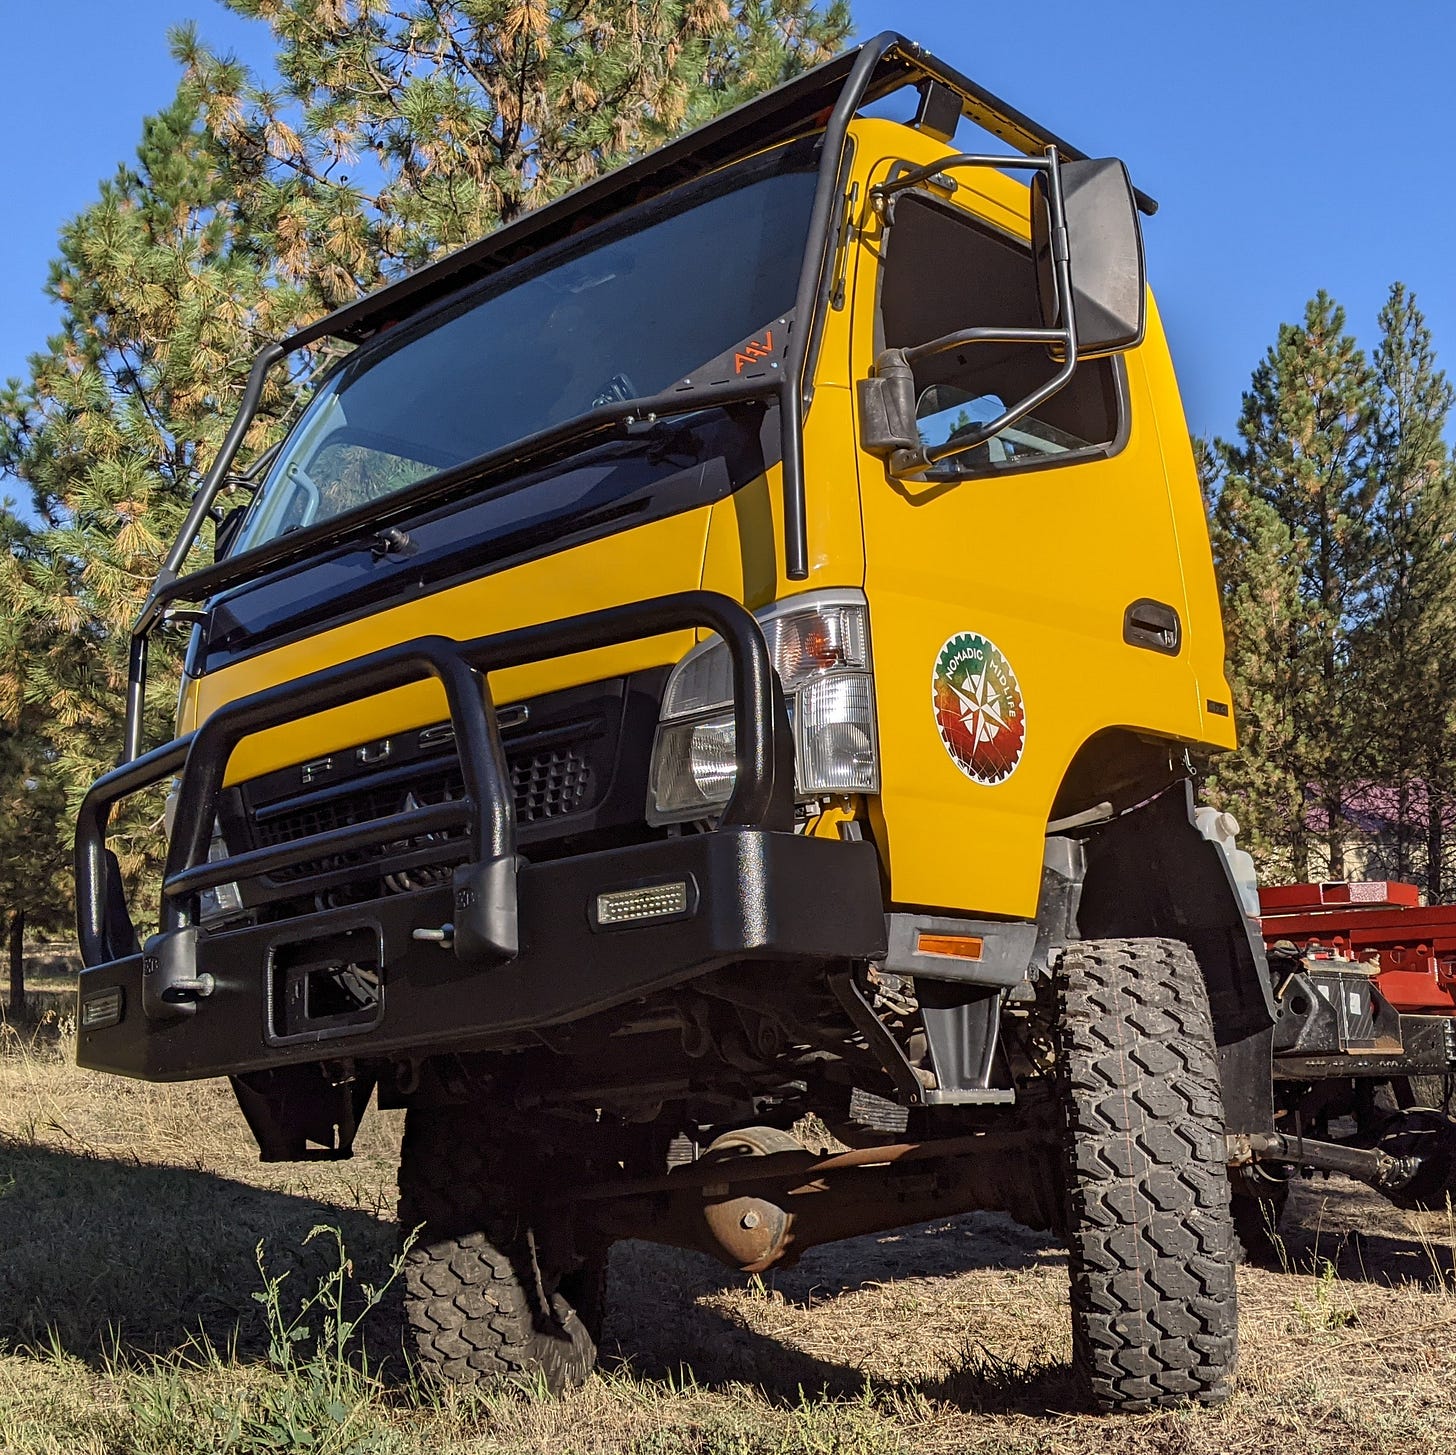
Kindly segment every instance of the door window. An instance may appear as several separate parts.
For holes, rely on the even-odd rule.
[[[913,191],[897,198],[893,225],[889,231],[880,309],[885,348],[911,347],[971,327],[1040,327],[1041,323],[1030,250],[1024,243],[972,219],[958,208]],[[974,449],[949,458],[927,472],[932,478],[988,473],[1066,461],[1068,456],[1107,453],[1119,436],[1121,401],[1116,362],[1108,358],[1082,361],[1069,384],[1021,420]],[[918,362],[915,372],[918,428],[923,445],[940,446],[996,418],[1009,403],[1024,397],[1058,372],[1050,351],[1035,345],[976,344]]]

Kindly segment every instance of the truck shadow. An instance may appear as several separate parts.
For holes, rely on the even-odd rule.
[[[1411,1212],[1396,1207],[1367,1187],[1339,1176],[1296,1181],[1273,1248],[1263,1250],[1258,1261],[1264,1267],[1295,1273],[1316,1273],[1330,1267],[1345,1280],[1387,1285],[1438,1283],[1449,1287],[1456,1283],[1456,1222],[1445,1212]]]
[[[285,1275],[284,1306],[293,1308],[336,1264],[334,1240],[308,1237],[314,1227],[337,1228],[350,1257],[354,1284],[385,1279],[397,1244],[395,1227],[372,1213],[290,1191],[272,1190],[198,1168],[143,1164],[0,1137],[0,1344],[13,1349],[55,1347],[96,1367],[182,1351],[197,1355],[205,1341],[223,1357],[249,1363],[266,1358],[268,1339],[259,1248],[269,1277]],[[806,1393],[861,1394],[869,1381],[855,1360],[821,1356],[780,1337],[767,1313],[786,1312],[807,1323],[840,1321],[854,1294],[906,1280],[940,1282],[978,1268],[1061,1260],[1041,1238],[991,1214],[951,1219],[810,1251],[799,1265],[744,1293],[745,1279],[704,1257],[640,1243],[618,1245],[612,1257],[612,1307],[603,1344],[603,1366],[640,1379],[687,1376],[704,1388],[747,1383],[775,1401],[795,1403]],[[969,1407],[1066,1407],[1058,1375],[1019,1382],[1011,1370],[975,1355],[951,1378],[925,1390]],[[372,1366],[402,1377],[399,1301],[394,1296],[368,1320],[366,1341]],[[897,1336],[888,1324],[876,1337]]]
[[[254,1296],[265,1287],[257,1256],[262,1243],[270,1275],[286,1274],[289,1300],[314,1287],[338,1257],[333,1239],[307,1239],[314,1226],[337,1227],[362,1279],[386,1272],[395,1246],[395,1228],[365,1211],[258,1187],[202,1170],[127,1162],[0,1138],[0,1345],[33,1347],[51,1343],[94,1364],[112,1356],[155,1355],[195,1346],[201,1337],[248,1360],[266,1353],[267,1333],[262,1307]]]
[[[1052,1240],[993,1214],[972,1214],[811,1250],[798,1266],[753,1283],[699,1255],[638,1243],[621,1244],[613,1251],[611,1307],[603,1340],[603,1365],[627,1378],[688,1378],[703,1388],[749,1385],[776,1402],[795,1404],[807,1393],[856,1397],[868,1389],[912,1391],[972,1412],[1052,1416],[1082,1408],[1070,1370],[1058,1349],[1007,1341],[1021,1289],[1037,1287],[1043,1315],[1063,1298],[1065,1256]],[[204,1338],[227,1357],[251,1362],[265,1357],[268,1333],[257,1250],[261,1243],[269,1276],[286,1275],[284,1304],[295,1303],[336,1264],[333,1239],[308,1239],[314,1227],[337,1228],[352,1261],[354,1280],[379,1282],[387,1274],[396,1244],[395,1228],[371,1212],[293,1191],[267,1189],[202,1169],[142,1164],[0,1138],[0,1343],[13,1349],[51,1344],[92,1364],[196,1348]],[[1352,1183],[1299,1189],[1284,1238],[1288,1271],[1304,1273],[1328,1258],[1342,1277],[1389,1284],[1449,1278],[1456,1262],[1445,1216],[1404,1214]],[[371,1361],[402,1373],[398,1300],[371,1317],[367,1339]],[[994,1270],[1023,1270],[1034,1282],[996,1287]],[[915,1372],[934,1364],[945,1372],[930,1377]],[[965,1281],[982,1274],[984,1289]]]
[[[986,1270],[1060,1272],[1067,1258],[1055,1241],[996,1214],[982,1213],[939,1220],[810,1250],[798,1265],[751,1281],[704,1256],[642,1243],[622,1243],[613,1250],[609,1310],[602,1346],[603,1364],[642,1378],[685,1380],[714,1389],[747,1384],[778,1403],[795,1405],[806,1395],[857,1397],[868,1391],[914,1391],[974,1412],[1015,1411],[1049,1415],[1081,1408],[1069,1365],[1055,1358],[998,1359],[995,1333],[985,1329],[991,1349],[977,1342],[979,1295],[958,1279]],[[950,1324],[951,1372],[928,1379],[911,1373]],[[945,1366],[943,1343],[930,1362]],[[903,1361],[905,1376],[891,1372]],[[937,1332],[920,1327],[927,1319]]]

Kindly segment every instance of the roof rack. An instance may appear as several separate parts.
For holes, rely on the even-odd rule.
[[[731,110],[692,132],[535,210],[351,304],[343,306],[283,340],[288,352],[329,336],[359,342],[386,322],[392,322],[581,228],[782,141],[823,128],[864,57],[873,61],[855,100],[854,111],[907,86],[932,80],[956,95],[963,116],[1024,155],[1039,155],[1054,144],[1064,159],[1081,160],[1086,154],[896,32],[886,32]],[[1140,210],[1150,216],[1158,204],[1140,191],[1135,193]]]

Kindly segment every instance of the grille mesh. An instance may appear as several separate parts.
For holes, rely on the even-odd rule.
[[[508,755],[517,820],[522,825],[575,812],[585,805],[592,783],[591,766],[574,746],[537,752],[517,758]]]
[[[330,798],[254,823],[254,836],[258,847],[271,847],[337,828],[361,824],[397,813],[412,805],[424,806],[460,799],[465,787],[457,764],[422,769],[420,776],[406,785],[360,785],[356,792]],[[570,815],[588,807],[594,784],[593,768],[579,743],[527,751],[507,752],[517,823],[522,826]],[[360,849],[276,871],[269,877],[279,882],[288,882],[354,865],[366,865],[398,850],[396,846],[385,845]],[[465,838],[464,828],[429,835],[411,846],[426,843],[454,844]]]

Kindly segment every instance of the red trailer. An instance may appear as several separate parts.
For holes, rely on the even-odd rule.
[[[1313,960],[1335,959],[1368,966],[1379,992],[1398,1010],[1407,1014],[1456,1015],[1456,905],[1422,906],[1415,885],[1390,881],[1308,883],[1259,888],[1264,942],[1271,949],[1280,942],[1291,942]]]
[[[1304,883],[1259,888],[1259,906],[1272,994],[1276,1124],[1296,1142],[1311,1135],[1383,1158],[1381,1171],[1363,1178],[1399,1205],[1410,1208],[1441,1208],[1456,1190],[1456,967],[1456,905],[1423,906],[1416,885],[1390,881]],[[1247,1250],[1260,1251],[1283,1205],[1293,1164],[1282,1175],[1260,1163],[1235,1181],[1235,1214]]]

